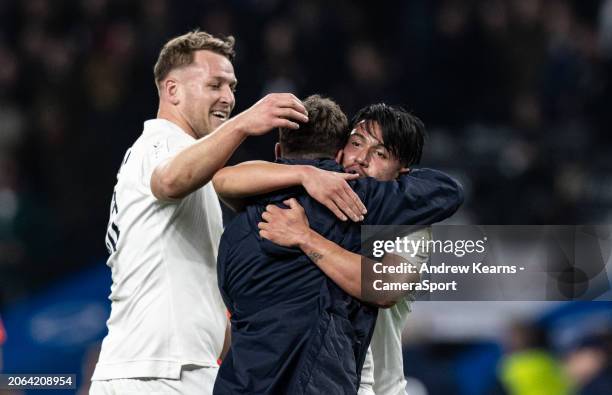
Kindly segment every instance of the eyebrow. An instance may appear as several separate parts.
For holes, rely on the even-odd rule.
[[[371,138],[372,139],[378,143],[374,146],[374,148],[378,148],[381,147],[388,151],[387,147],[374,136],[364,127],[364,129]],[[349,137],[353,136],[358,137],[363,140],[366,140],[366,137],[356,129],[355,129],[351,132]]]
[[[214,76],[209,77],[214,80],[218,80],[224,82],[228,82],[230,85],[237,86],[238,82],[238,80],[234,78],[235,79],[231,79],[218,75],[212,75]]]
[[[364,136],[355,129],[354,129],[350,132],[349,136],[351,137],[354,136],[364,139]]]

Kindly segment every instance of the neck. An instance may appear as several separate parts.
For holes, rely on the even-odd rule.
[[[157,114],[157,118],[164,119],[169,121],[175,124],[181,128],[184,132],[198,140],[198,136],[186,120],[179,114],[173,109],[168,109],[165,105],[160,104]]]
[[[328,155],[330,154],[320,153],[283,153],[280,157],[284,159],[295,160],[308,160],[325,159],[329,159],[334,160],[333,156]]]

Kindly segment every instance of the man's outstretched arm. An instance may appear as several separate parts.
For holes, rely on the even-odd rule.
[[[392,307],[410,292],[398,291],[385,292],[384,296],[375,294],[373,298],[366,297],[362,291],[362,265],[373,266],[376,261],[349,251],[311,230],[309,234],[298,246],[319,268],[341,288],[350,295],[364,302],[373,304],[379,307],[385,308]],[[419,282],[420,276],[416,274],[406,274],[380,275],[380,279],[384,282]],[[382,260],[383,266],[396,266],[406,262],[404,258],[391,254],[385,254]],[[274,236],[270,236],[270,240],[275,242]]]
[[[230,119],[210,134],[156,166],[151,176],[151,191],[157,199],[170,201],[183,198],[204,185],[210,181],[215,173],[224,165],[235,150],[247,136],[263,134],[274,128],[282,127],[290,129],[300,128],[297,122],[307,122],[306,110],[300,101],[291,94],[269,94],[247,110]]]
[[[251,161],[232,166],[226,167],[218,171],[213,178],[213,184],[217,193],[223,201],[236,211],[240,210],[245,204],[248,197],[259,195],[294,186],[303,186],[308,194],[333,212],[340,220],[347,220],[347,217],[354,221],[363,220],[363,216],[366,212],[365,207],[355,192],[350,187],[346,181],[358,178],[357,174],[340,173],[322,170],[313,166],[301,165],[287,165],[262,161]]]
[[[382,182],[369,178],[365,180],[366,190],[364,199],[367,203],[368,215],[365,219],[364,224],[369,225],[427,225],[444,220],[454,214],[463,202],[464,197],[463,190],[460,184],[452,178],[444,173],[436,170],[423,168],[424,169],[415,169],[395,180]]]

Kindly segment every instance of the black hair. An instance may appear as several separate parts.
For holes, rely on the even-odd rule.
[[[384,103],[379,103],[366,106],[359,110],[351,120],[351,130],[359,123],[365,121],[367,130],[372,131],[374,121],[380,126],[382,132],[383,144],[392,156],[398,159],[402,165],[407,167],[420,163],[425,140],[426,131],[424,123],[417,117],[413,115],[401,107],[388,105]]]

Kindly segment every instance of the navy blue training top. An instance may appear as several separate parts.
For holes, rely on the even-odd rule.
[[[295,197],[304,208],[311,228],[326,238],[353,252],[358,252],[360,247],[360,224],[339,221],[331,211],[308,196],[300,186],[260,197],[228,225],[221,238],[218,259],[218,281],[222,297],[231,314],[232,334],[230,351],[221,365],[214,388],[214,394],[357,394],[361,369],[376,321],[377,309],[364,305],[344,292],[298,249],[282,247],[259,237],[257,225],[267,204],[281,205],[286,198]],[[444,173],[428,169],[417,169],[392,181],[381,182],[369,177],[349,182],[368,210],[363,225],[427,225],[447,218],[457,210],[463,200],[462,188]],[[331,159],[313,160],[281,160],[284,164],[309,164],[322,169],[343,172],[341,166]]]

